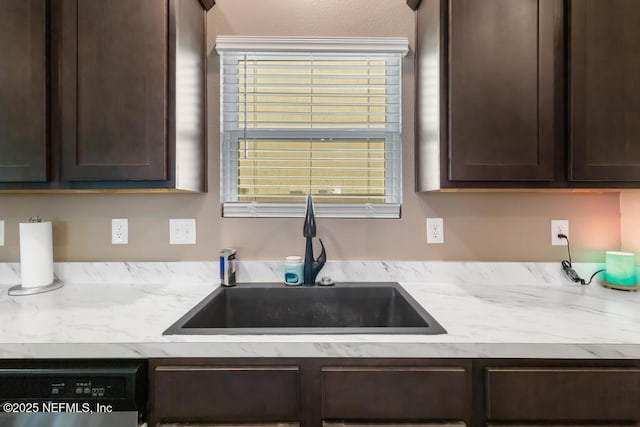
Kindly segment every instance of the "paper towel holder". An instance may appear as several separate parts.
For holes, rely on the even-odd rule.
[[[20,284],[12,287],[8,289],[8,295],[13,296],[20,296],[37,294],[52,291],[60,288],[65,284],[58,279],[54,275],[54,279],[52,283],[46,285],[34,287],[24,287]],[[29,218],[29,223],[38,223],[42,221],[38,216]]]

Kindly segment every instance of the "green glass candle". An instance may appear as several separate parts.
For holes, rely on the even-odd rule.
[[[632,253],[612,251],[606,251],[606,265],[605,280],[611,284],[625,286],[631,286],[635,285],[636,281],[634,254]]]

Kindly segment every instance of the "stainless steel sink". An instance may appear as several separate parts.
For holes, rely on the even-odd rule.
[[[443,334],[447,332],[397,283],[339,283],[331,287],[287,287],[282,284],[268,283],[239,284],[231,288],[219,287],[165,331],[163,335],[256,334]]]

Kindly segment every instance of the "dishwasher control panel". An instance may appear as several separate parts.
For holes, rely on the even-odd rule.
[[[52,398],[69,397],[84,397],[96,399],[105,398],[122,398],[126,397],[126,380],[123,378],[99,378],[43,378],[41,384],[32,384],[28,391],[29,395],[33,396],[32,391],[37,390],[39,396]]]
[[[0,370],[0,400],[9,398],[16,399],[43,399],[50,398],[54,399],[75,398],[106,399],[121,399],[127,397],[126,378],[121,377],[89,376],[84,377],[42,373],[28,375],[3,373]]]
[[[84,404],[88,408],[98,407],[116,411],[135,410],[140,410],[144,405],[146,386],[140,378],[141,366],[132,367],[80,368],[45,368],[37,367],[33,368],[25,367],[4,369],[0,368],[0,402],[32,402],[34,409],[47,406],[36,402],[57,402],[62,405],[75,404]],[[63,406],[67,408],[77,408],[74,406]],[[22,408],[19,403],[16,407]]]

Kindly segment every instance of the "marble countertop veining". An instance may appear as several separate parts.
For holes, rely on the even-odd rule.
[[[162,332],[218,286],[214,278],[218,266],[214,263],[56,263],[56,275],[66,282],[62,289],[40,295],[8,297],[6,289],[19,282],[19,265],[0,263],[0,358],[139,357],[490,357],[513,358],[640,358],[640,292],[612,291],[595,282],[589,286],[574,285],[563,278],[557,263],[514,263],[372,262],[330,262],[321,273],[342,281],[397,281],[449,332],[444,335],[263,335],[163,336]],[[239,276],[245,281],[279,281],[282,263],[246,262],[240,264]],[[577,271],[587,277],[600,266],[593,264],[580,264]]]

